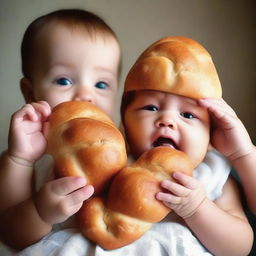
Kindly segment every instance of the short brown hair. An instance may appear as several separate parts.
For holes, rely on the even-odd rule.
[[[22,72],[25,77],[30,78],[31,74],[30,75],[31,64],[32,62],[34,45],[36,36],[46,24],[53,22],[64,24],[71,28],[78,27],[82,27],[87,31],[90,36],[95,35],[96,32],[105,35],[109,35],[114,37],[118,41],[117,37],[115,33],[109,26],[105,21],[98,16],[88,11],[79,9],[62,9],[60,10],[54,11],[45,15],[41,16],[36,19],[29,25],[24,34],[21,46],[21,52]]]

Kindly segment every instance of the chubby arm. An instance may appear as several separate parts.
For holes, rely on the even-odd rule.
[[[240,199],[239,192],[234,180],[229,179],[225,185],[223,191],[223,195],[214,202],[207,199],[204,201],[193,215],[185,219],[187,224],[205,246],[216,255],[248,255],[251,249],[253,241],[253,232],[243,211]]]
[[[51,231],[53,225],[64,221],[79,210],[85,200],[89,198],[93,193],[93,186],[86,186],[86,179],[79,177],[66,177],[51,181],[45,184],[39,192],[32,197],[14,206],[7,209],[1,213],[0,220],[0,235],[2,240],[14,248],[21,249],[30,245],[36,242]]]
[[[42,238],[46,234],[50,232],[52,227],[46,223],[44,223],[38,214],[33,201],[31,198],[13,206],[7,209],[1,213],[0,218],[0,237],[3,242],[15,249],[20,250],[36,242]]]
[[[174,178],[176,179],[177,183],[169,181],[163,181],[161,185],[171,193],[163,193],[161,192],[156,195],[157,199],[162,200],[165,204],[176,212],[179,216],[183,218],[189,227],[205,247],[215,255],[247,255],[250,251],[253,240],[253,233],[241,206],[239,192],[234,180],[228,179],[227,183],[224,186],[222,196],[213,202],[207,198],[201,183],[194,178],[181,173],[175,173]]]
[[[240,178],[246,197],[247,202],[249,207],[252,212],[256,215],[256,163],[256,147],[254,146],[253,150],[248,154],[240,158],[233,160],[232,163]]]
[[[0,159],[0,214],[7,208],[12,206],[24,200],[29,198],[32,194],[32,185],[33,167],[31,163],[24,161],[22,164],[22,160],[18,161],[10,156],[7,152],[2,152]]]
[[[240,177],[243,188],[245,192],[246,198],[249,206],[252,212],[256,215],[256,185],[256,148],[253,144],[247,131],[245,127],[241,121],[237,116],[234,110],[222,99],[203,99],[199,100],[199,104],[204,107],[208,109],[209,115],[210,113],[213,128],[212,133],[211,142],[216,149],[228,158],[232,165],[235,169]]]
[[[8,150],[1,155],[0,162],[0,238],[14,248],[20,249],[37,241],[47,234],[52,229],[52,225],[63,221],[76,212],[81,206],[84,200],[90,197],[94,189],[90,186],[85,186],[86,180],[76,177],[70,177],[59,179],[46,183],[38,193],[33,194],[33,166],[35,161],[40,158],[45,151],[47,143],[44,134],[44,128],[51,111],[50,107],[47,102],[41,101],[36,103],[26,104],[12,116],[9,134]]]
[[[39,102],[35,103],[27,104],[12,115],[9,133],[8,146],[8,150],[1,155],[0,160],[0,212],[5,209],[28,198],[32,195],[32,187],[33,165],[36,160],[44,153],[46,146],[46,140],[43,134],[43,126],[51,112],[50,106],[45,102]]]

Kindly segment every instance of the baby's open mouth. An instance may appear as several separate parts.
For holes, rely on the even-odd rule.
[[[176,149],[177,149],[177,145],[175,143],[172,139],[163,137],[160,137],[154,141],[152,145],[152,147],[165,146],[170,147]]]

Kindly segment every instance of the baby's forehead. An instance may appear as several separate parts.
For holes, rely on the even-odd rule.
[[[34,43],[47,40],[48,39],[52,39],[56,33],[60,33],[62,32],[69,33],[73,35],[78,35],[83,37],[87,40],[95,41],[96,40],[102,40],[106,43],[113,42],[114,40],[118,46],[119,44],[117,40],[114,36],[114,35],[107,31],[101,29],[93,28],[82,23],[66,23],[63,21],[59,21],[53,20],[46,23],[39,27],[37,31],[34,35]]]

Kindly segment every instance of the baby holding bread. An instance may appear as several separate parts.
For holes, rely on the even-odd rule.
[[[135,169],[146,169],[148,164],[140,160],[150,152],[164,149],[162,153],[153,154],[146,160],[158,169],[164,168],[161,164],[165,162],[166,157],[164,150],[175,151],[181,151],[189,157],[190,165],[186,165],[187,173],[178,169],[184,160],[179,159],[168,177],[158,173],[159,189],[151,200],[161,202],[167,210],[165,215],[159,221],[153,222],[148,226],[144,220],[127,214],[130,204],[129,197],[134,199],[135,189],[122,190],[126,185],[126,179],[121,188],[115,188],[121,181],[122,170],[118,173],[109,187],[110,195],[112,190],[120,193],[114,193],[117,201],[125,198],[117,212],[112,202],[95,198],[101,202],[100,207],[92,205],[94,198],[85,203],[78,215],[80,220],[80,226],[87,240],[78,230],[74,229],[53,232],[25,251],[29,256],[35,250],[45,252],[52,248],[53,242],[46,247],[44,241],[58,241],[55,246],[56,255],[238,255],[247,255],[251,249],[253,237],[252,230],[247,220],[240,201],[240,196],[235,182],[229,176],[231,166],[251,151],[252,144],[244,127],[232,109],[222,98],[222,92],[219,79],[211,57],[204,47],[194,40],[183,37],[166,37],[152,44],[142,53],[127,75],[121,108],[122,120],[130,157],[135,163]],[[87,216],[89,209],[104,209],[103,214],[97,214],[97,221],[86,220],[83,216]],[[121,232],[115,233],[119,226],[110,224],[120,223],[121,218],[125,228]],[[115,237],[119,244],[104,242],[111,241],[117,234],[121,237]],[[145,216],[150,214],[142,208],[141,212]],[[128,228],[133,229],[133,238]],[[189,166],[194,170],[189,173]],[[155,213],[159,210],[156,206]],[[118,221],[112,221],[115,217]],[[141,222],[143,227],[139,229]]]

